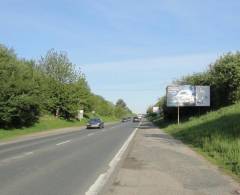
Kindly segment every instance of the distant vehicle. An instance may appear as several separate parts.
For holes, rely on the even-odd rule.
[[[128,120],[128,118],[122,118],[122,122],[127,122]]]
[[[142,114],[138,114],[137,117],[140,119],[142,119]]]
[[[98,129],[104,128],[104,123],[101,119],[97,118],[92,118],[94,119],[90,119],[87,125],[87,129],[94,128],[100,128]]]
[[[138,116],[134,116],[136,117],[133,117],[133,122],[140,122],[141,120]]]

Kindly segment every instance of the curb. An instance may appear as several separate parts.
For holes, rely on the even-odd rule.
[[[138,127],[133,130],[135,131],[133,131],[125,142],[117,153],[108,165],[109,167],[106,172],[103,173],[99,175],[99,176],[93,185],[92,184],[86,193],[85,191],[85,195],[100,195],[105,193],[107,189],[107,188],[113,181],[114,176],[121,164],[125,158],[127,154],[131,144],[141,123],[139,123]]]

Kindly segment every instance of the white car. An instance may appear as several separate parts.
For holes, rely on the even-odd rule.
[[[195,103],[195,99],[193,95],[192,96],[192,91],[190,90],[182,90],[180,91],[179,91],[175,97],[177,102],[180,104],[178,105],[182,105],[186,104],[191,105]]]

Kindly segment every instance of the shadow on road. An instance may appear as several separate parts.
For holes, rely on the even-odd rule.
[[[139,126],[139,129],[147,129],[154,128],[154,125],[150,122],[145,122]]]
[[[144,123],[140,125],[139,129],[146,130],[146,134],[145,132],[144,137],[153,138],[155,138],[161,141],[168,142],[166,143],[173,144],[179,144],[182,142],[180,141],[175,139],[171,136],[164,133],[157,133],[155,134],[151,133],[147,133],[148,128],[149,129],[152,129],[156,127],[150,122],[144,122]]]
[[[162,133],[158,134],[144,134],[144,137],[153,138],[155,138],[168,143],[171,144],[179,144],[182,142],[180,141],[175,139],[168,135],[164,134],[160,134]]]

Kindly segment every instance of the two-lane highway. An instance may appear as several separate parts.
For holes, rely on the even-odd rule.
[[[101,173],[103,173],[108,168],[108,164],[126,140],[136,127],[137,123],[129,122],[106,126],[104,129],[94,129],[90,130],[84,129],[78,131],[44,137],[26,141],[3,145],[0,146],[0,195],[79,195],[84,194],[95,181]]]

